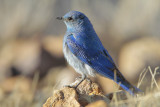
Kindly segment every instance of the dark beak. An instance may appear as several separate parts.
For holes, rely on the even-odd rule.
[[[62,20],[63,20],[63,17],[58,17],[55,19]]]

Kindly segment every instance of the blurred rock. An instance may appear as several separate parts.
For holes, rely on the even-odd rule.
[[[45,50],[49,52],[51,54],[53,55],[51,56],[62,57],[63,57],[63,48],[62,50],[63,46],[63,36],[58,36],[50,35],[52,36],[48,36],[44,38],[43,39],[42,43]]]
[[[0,78],[1,76],[0,80],[2,80],[6,78],[4,77],[11,76],[15,76],[21,74],[27,76],[33,77],[35,72],[38,71],[40,75],[40,77],[43,77],[51,68],[65,65],[65,62],[62,51],[62,38],[60,37],[54,38],[46,36],[42,42],[42,43],[37,39],[36,38],[30,39],[25,39],[23,38],[14,40],[1,47],[0,56]]]
[[[63,55],[62,49],[63,45],[62,47],[63,43],[63,38],[60,36],[48,36],[44,38],[43,37],[41,50],[40,57],[40,61],[38,66],[37,69],[40,73],[40,77],[42,77],[51,69],[55,67],[64,66],[66,62]]]
[[[97,101],[87,105],[86,107],[108,107],[105,101],[101,100],[100,100],[98,101]]]
[[[8,75],[12,75],[12,70],[17,72],[17,71],[21,73],[21,74],[28,75],[33,73],[35,69],[38,65],[40,53],[40,44],[35,40],[30,40],[18,39],[13,41],[12,41],[3,46],[0,52],[0,69],[1,73],[3,73],[8,76]],[[4,78],[6,76],[2,75],[0,75]]]
[[[127,43],[123,46],[120,52],[119,59],[119,66],[120,70],[128,80],[133,82],[137,82],[139,75],[143,70],[145,68],[148,66],[151,66],[151,68],[155,68],[155,67],[159,66],[160,60],[160,40],[158,38],[142,37]]]
[[[107,78],[100,75],[97,75],[97,78],[98,82],[102,88],[102,89],[105,94],[110,93],[115,91],[115,89],[116,83],[112,80]]]
[[[7,103],[7,106],[12,107],[10,106],[14,106],[17,102],[19,106],[24,107],[29,107],[30,105],[33,101],[33,98],[35,101],[35,94],[36,90],[35,90],[37,86],[37,79],[36,82],[34,78],[33,82],[30,78],[27,78],[23,76],[16,76],[8,78],[3,81],[0,82],[0,102],[2,107],[4,107]]]
[[[31,92],[31,88],[30,90],[32,83],[32,81],[28,78],[21,76],[14,76],[16,77],[12,77],[5,79],[5,80],[0,82],[0,87],[5,93],[9,93],[16,90],[16,91],[24,93],[30,93]]]
[[[54,92],[53,96],[48,98],[46,102],[43,106],[44,107],[57,107],[61,106],[64,107],[62,106],[69,107],[76,107],[85,106],[89,104],[98,100],[103,100],[107,103],[111,102],[110,101],[107,97],[104,96],[102,91],[99,86],[95,83],[92,82],[88,79],[87,79],[81,83],[77,88],[76,90],[73,88],[65,87],[61,89]],[[70,85],[76,85],[79,80],[77,79],[77,81],[74,81],[76,82]]]
[[[54,67],[64,66],[65,64],[65,60],[63,56],[61,57],[54,56],[46,50],[45,50],[43,46],[41,49],[40,58],[40,59],[37,69],[37,71],[41,72],[40,73],[40,77],[44,77],[48,72],[48,71]],[[33,77],[33,74],[32,75]]]
[[[37,67],[40,60],[40,45],[38,41],[36,40],[19,40],[15,41],[16,45],[15,43],[15,48],[14,52],[15,56],[13,58],[13,66],[19,70],[23,75],[33,75],[34,71],[35,73],[35,68]]]

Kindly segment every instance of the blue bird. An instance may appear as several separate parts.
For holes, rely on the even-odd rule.
[[[129,83],[120,72],[116,66],[113,60],[106,49],[105,49],[95,31],[89,19],[83,13],[76,11],[71,11],[67,13],[62,17],[57,17],[57,19],[62,20],[63,20],[67,27],[67,30],[65,36],[64,34],[63,48],[63,52],[65,57],[67,61],[75,70],[77,72],[82,75],[81,79],[77,85],[76,84],[75,88],[88,76],[95,76],[96,72],[97,73],[105,77],[109,78],[114,81],[121,86],[124,90],[128,91],[131,95],[140,91],[141,90],[137,88]],[[114,77],[116,73],[116,80],[114,80]]]

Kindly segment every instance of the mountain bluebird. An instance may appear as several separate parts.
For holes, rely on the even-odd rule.
[[[57,19],[62,20],[63,20],[67,27],[67,29],[66,33],[64,37],[63,46],[63,52],[65,57],[67,61],[75,70],[77,72],[82,75],[82,77],[78,84],[74,87],[76,88],[88,75],[93,76],[97,73],[103,76],[111,79],[121,86],[121,87],[127,91],[132,95],[137,92],[141,90],[137,88],[129,83],[120,72],[116,66],[113,60],[106,49],[105,49],[97,35],[91,23],[87,17],[83,13],[76,11],[70,11],[62,17],[57,17]],[[115,77],[116,75],[116,79],[115,81]]]

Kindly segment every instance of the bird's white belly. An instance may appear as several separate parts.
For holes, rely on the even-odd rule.
[[[63,48],[63,52],[66,59],[69,64],[74,68],[76,72],[82,75],[84,74],[87,75],[95,76],[95,70],[91,68],[91,67],[80,60],[71,52],[66,44],[65,45]]]

